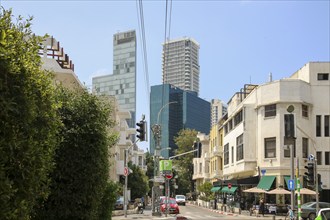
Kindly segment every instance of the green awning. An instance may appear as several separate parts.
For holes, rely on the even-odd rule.
[[[232,186],[229,190],[228,188],[228,193],[233,194],[234,194],[238,187]]]
[[[262,176],[262,177],[257,186],[257,188],[265,190],[269,190],[271,187],[276,177],[274,176]]]
[[[227,185],[225,188],[224,186],[221,190],[221,192],[225,193],[234,194],[238,187],[233,186],[229,189]]]
[[[221,192],[226,193],[227,193],[229,189],[228,189],[227,185],[225,188],[224,186],[221,190]]]
[[[212,189],[211,187],[211,192],[217,192],[222,188],[220,187],[213,187]]]

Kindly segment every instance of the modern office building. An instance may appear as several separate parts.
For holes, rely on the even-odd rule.
[[[199,59],[199,45],[194,39],[190,38],[181,38],[181,39],[166,41],[163,45],[163,51],[162,55],[163,59],[162,68],[163,84],[170,84],[175,86],[183,90],[196,92],[198,96],[199,90],[199,76],[200,72]]]
[[[103,94],[106,95],[115,96],[119,105],[121,111],[125,110],[129,111],[131,115],[131,119],[128,119],[128,125],[130,128],[135,127],[136,115],[136,33],[134,29],[130,31],[118,33],[113,36],[113,74],[96,77],[92,78],[93,92],[99,95]]]
[[[185,128],[194,129],[197,131],[207,134],[210,132],[210,103],[200,98],[194,93],[188,92],[169,84],[162,84],[162,85],[151,86],[150,103],[150,127],[156,124],[161,125],[161,138],[160,145],[164,150],[161,151],[161,155],[166,158],[173,155],[173,150],[178,149],[174,142],[174,138],[180,130]],[[152,134],[150,136],[150,151],[153,155],[155,148],[155,141]],[[168,146],[172,150],[165,150]]]

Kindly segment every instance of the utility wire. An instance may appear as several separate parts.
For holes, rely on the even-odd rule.
[[[165,99],[165,90],[164,83],[166,80],[166,75],[168,63],[169,50],[169,46],[167,43],[170,38],[171,23],[172,5],[172,0],[170,0],[170,8],[168,13],[168,0],[166,0],[165,20],[165,27],[164,44],[163,53],[164,51],[163,58],[163,80],[162,99],[162,105],[160,106],[163,106],[168,103],[164,103]],[[169,13],[169,17],[168,19],[168,15]],[[168,31],[168,35],[167,33]],[[169,101],[171,101],[170,99]]]
[[[145,31],[144,20],[143,7],[142,0],[137,0],[136,2],[137,10],[138,22],[139,34],[140,32],[139,36],[141,43],[141,49],[143,66],[144,76],[146,86],[145,89],[146,89],[147,105],[148,106],[150,105],[150,101],[149,82],[149,75],[148,68],[147,51],[146,40]]]

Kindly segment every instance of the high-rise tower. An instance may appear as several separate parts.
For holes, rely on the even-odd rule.
[[[126,110],[130,111],[131,115],[131,119],[127,119],[128,126],[132,128],[135,127],[136,115],[136,33],[134,29],[130,31],[122,32],[118,33],[113,36],[113,75],[108,75],[96,77],[92,78],[93,90],[98,94],[103,94],[108,95],[115,96],[119,105],[120,110]]]
[[[199,61],[199,45],[194,39],[190,38],[181,38],[181,39],[166,41],[168,42],[163,43],[163,51],[162,55],[163,57],[162,72],[163,80],[163,84],[171,84],[183,90],[195,92],[198,96],[199,90],[199,74],[200,70]]]

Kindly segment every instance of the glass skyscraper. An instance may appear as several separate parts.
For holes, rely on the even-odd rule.
[[[121,110],[126,110],[130,111],[132,118],[126,122],[128,122],[128,126],[132,128],[135,127],[136,115],[136,33],[134,29],[130,31],[117,33],[113,37],[113,75],[108,75],[96,77],[92,79],[93,90],[99,95],[103,94],[108,95],[115,96]]]
[[[161,155],[166,158],[173,155],[174,151],[177,147],[174,142],[174,138],[181,129],[185,128],[194,129],[203,133],[208,134],[210,130],[210,104],[209,102],[198,97],[196,92],[188,92],[169,84],[163,84],[161,85],[151,86],[150,103],[150,128],[155,124],[161,125],[161,137],[160,146],[163,148],[171,147],[171,150],[165,150],[161,151]],[[155,145],[154,135],[150,135],[150,153],[154,155]],[[149,134],[152,134],[151,130]]]

